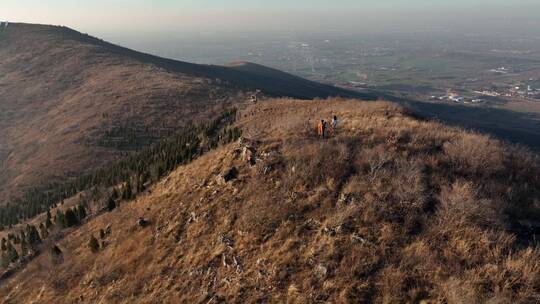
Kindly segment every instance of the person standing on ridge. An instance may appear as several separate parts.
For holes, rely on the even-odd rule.
[[[332,120],[331,120],[329,133],[332,135],[334,135],[337,127],[338,121],[338,120],[337,116],[334,115]]]
[[[325,138],[325,132],[326,122],[323,120],[322,120],[318,123],[317,130],[318,136],[322,138]]]

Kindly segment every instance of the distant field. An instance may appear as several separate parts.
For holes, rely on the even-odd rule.
[[[179,37],[176,41],[167,39],[163,42],[155,41],[149,45],[139,41],[126,41],[127,45],[168,57],[203,63],[223,64],[232,61],[243,60],[271,66],[304,77],[329,83],[364,82],[373,86],[395,84],[406,84],[411,85],[428,84],[434,87],[450,88],[470,83],[472,79],[477,79],[476,85],[486,86],[500,78],[505,83],[528,79],[527,71],[540,68],[540,41],[501,36],[470,36],[459,34],[426,32],[407,35],[368,36],[356,35],[336,35],[336,33],[323,33],[315,35],[308,35],[285,33],[279,34],[251,36],[247,34],[200,37]],[[488,71],[504,66],[517,73],[510,75],[497,74]]]
[[[510,110],[519,112],[532,113],[540,114],[540,101],[536,102],[513,101],[512,101],[500,107]]]

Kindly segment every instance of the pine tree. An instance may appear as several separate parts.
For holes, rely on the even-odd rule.
[[[140,176],[139,182],[140,184],[140,189],[138,189],[138,192],[141,192],[145,190],[145,185],[148,181],[149,177],[149,174],[147,172],[143,172]]]
[[[76,209],[77,213],[77,216],[80,222],[81,221],[87,216],[86,210],[83,204],[79,204]]]
[[[27,256],[30,252],[30,248],[25,238],[24,237],[21,241],[20,245],[21,249],[21,253],[20,254],[22,257]]]
[[[7,245],[7,249],[6,251],[8,259],[11,262],[15,262],[19,259],[19,255],[13,245],[8,241]]]
[[[9,266],[11,262],[8,252],[3,250],[0,255],[0,266],[5,269],[7,269]]]
[[[125,183],[125,184],[123,188],[122,197],[123,200],[131,200],[133,194],[131,184],[129,180]]]
[[[70,208],[71,209],[67,209],[64,215],[64,227],[66,228],[75,226],[79,224],[79,220],[74,210]]]
[[[27,234],[26,232],[27,237],[27,241],[30,246],[31,249],[35,250],[37,247],[41,242],[42,241],[38,232],[38,231],[34,225],[28,225],[26,226]]]
[[[107,202],[107,208],[109,212],[115,209],[116,207],[116,203],[112,196],[110,197],[109,198]]]
[[[9,267],[10,261],[8,255],[6,251],[1,251],[0,258],[0,266],[5,269],[7,269]]]
[[[22,242],[22,241],[26,240],[26,235],[24,231],[21,231],[20,234],[21,235],[17,237],[17,242],[13,242],[16,244],[21,244]]]
[[[43,240],[47,238],[48,236],[48,231],[45,223],[41,223],[39,227],[41,238]]]
[[[51,214],[49,209],[47,212],[47,217],[45,223],[45,225],[46,229],[50,229],[48,228],[52,227]]]
[[[55,216],[55,225],[58,227],[63,228],[65,220],[64,219],[64,215],[62,211],[60,210],[58,210]]]
[[[50,252],[53,265],[54,264],[58,264],[62,263],[63,259],[63,253],[60,248],[57,245],[53,245],[51,248]]]
[[[113,188],[111,195],[111,197],[114,201],[115,200],[118,198],[119,198],[118,192],[117,192],[116,188]]]
[[[100,200],[98,188],[114,187],[121,183],[125,183],[123,187],[113,190],[113,199],[121,198],[128,200],[133,199],[135,194],[144,190],[144,184],[147,179],[155,181],[181,164],[187,163],[205,151],[219,144],[237,137],[238,129],[230,127],[236,118],[236,110],[227,110],[209,124],[194,126],[188,126],[153,144],[136,153],[129,155],[124,151],[125,158],[109,166],[104,167],[65,183],[52,183],[48,185],[42,185],[33,189],[29,190],[20,197],[0,207],[0,227],[13,225],[48,210],[53,207],[63,205],[66,199],[86,190],[93,190],[93,200]],[[140,144],[138,138],[130,127],[123,127],[117,135],[115,130],[110,136],[122,135],[132,144]],[[49,212],[46,224],[48,230],[54,223],[61,227],[64,222],[63,214],[51,217]],[[116,192],[120,191],[120,198]],[[130,176],[135,176],[131,180]]]
[[[88,245],[92,252],[95,253],[99,251],[99,243],[97,239],[92,235],[88,243]]]
[[[51,254],[57,256],[62,255],[63,253],[57,245],[53,245],[51,248]]]
[[[19,236],[15,234],[13,239],[13,243],[16,244],[20,244],[21,240]]]

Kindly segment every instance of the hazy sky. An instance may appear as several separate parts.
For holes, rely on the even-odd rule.
[[[313,31],[329,30],[364,32],[420,30],[428,28],[443,28],[447,27],[464,28],[471,27],[489,29],[516,27],[523,28],[540,26],[540,0],[344,0],[152,0],[0,0],[0,20],[65,25],[89,33],[120,32],[164,32],[168,31],[185,32],[208,31],[272,31],[276,30]]]

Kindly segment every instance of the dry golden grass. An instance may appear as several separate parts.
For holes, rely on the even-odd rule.
[[[76,229],[58,244],[65,253],[64,263],[54,266],[47,255],[42,255],[0,287],[3,303],[394,303],[537,303],[540,299],[540,248],[529,235],[519,230],[519,221],[538,222],[540,182],[538,157],[518,147],[504,145],[496,140],[437,123],[417,120],[391,103],[368,103],[350,100],[323,100],[317,101],[271,100],[244,109],[238,122],[259,160],[253,167],[242,156],[242,144],[236,143],[212,151],[188,165],[181,167],[137,199]],[[315,137],[315,121],[336,114],[341,120],[336,135],[324,141]],[[110,224],[113,232],[106,240],[107,245],[94,255],[86,245],[88,238]],[[239,169],[239,178],[224,184],[217,176],[233,166]],[[140,215],[150,220],[150,227],[140,228],[135,222]]]

